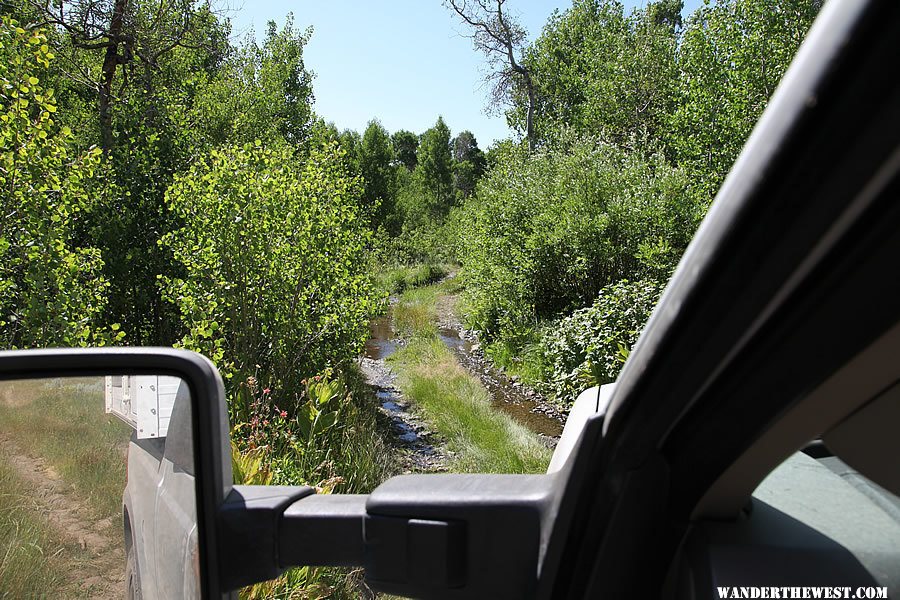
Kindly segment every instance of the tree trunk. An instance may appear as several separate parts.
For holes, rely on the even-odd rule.
[[[529,76],[527,77],[526,82],[528,94],[528,105],[526,119],[526,136],[529,152],[533,152],[535,144],[534,141],[533,122],[533,118],[535,107],[535,93]]]
[[[112,127],[112,114],[111,110],[112,88],[117,66],[120,61],[118,50],[122,36],[123,22],[128,0],[115,0],[108,36],[108,42],[102,66],[102,75],[98,93],[98,102],[99,116],[102,138],[102,150],[108,154],[112,148],[114,143]]]

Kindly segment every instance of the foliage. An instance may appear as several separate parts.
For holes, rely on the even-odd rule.
[[[265,38],[261,46],[257,44],[252,34],[248,35],[242,46],[230,52],[222,67],[208,84],[201,87],[195,102],[192,117],[203,133],[204,140],[212,145],[249,143],[258,139],[266,141],[283,139],[296,148],[306,148],[314,122],[312,110],[312,74],[306,69],[303,54],[312,34],[311,28],[301,32],[294,29],[292,14],[288,14],[284,26],[279,30],[273,21],[269,21]]]
[[[238,384],[229,404],[234,454],[240,456],[233,464],[235,480],[278,485],[307,485],[316,487],[320,493],[339,491],[347,493],[367,493],[391,474],[393,467],[375,424],[375,403],[363,394],[352,392],[348,382],[353,380],[352,372],[337,373],[327,370],[302,382],[302,391],[293,395],[294,399],[276,404],[276,397],[287,398],[277,390],[261,387],[260,381],[251,376]]]
[[[731,0],[703,6],[689,18],[678,56],[678,68],[681,74],[679,85],[673,98],[675,109],[670,113],[667,141],[676,160],[691,169],[698,182],[705,186],[710,197],[715,193],[740,151],[822,5],[822,0]]]
[[[569,405],[584,388],[614,381],[658,300],[664,286],[653,280],[633,281],[622,280],[604,287],[592,305],[551,323],[547,326],[540,345],[542,355],[549,371],[547,378],[548,387],[559,401]]]
[[[627,277],[665,278],[674,266],[694,232],[704,209],[683,172],[668,165],[660,152],[627,152],[612,145],[589,139],[578,139],[569,143],[543,149],[529,156],[521,147],[510,146],[479,185],[477,199],[467,204],[461,231],[461,255],[468,279],[467,295],[471,324],[489,337],[524,335],[540,321],[592,303],[604,286]]]
[[[461,202],[474,193],[476,184],[485,171],[486,163],[484,154],[478,147],[477,140],[471,132],[466,130],[457,135],[452,142],[452,158],[453,184],[457,197],[457,202]]]
[[[412,202],[408,198],[405,203],[405,220],[414,225],[420,225],[440,220],[449,210],[452,200],[452,179],[450,141],[450,131],[440,116],[435,125],[422,135],[417,154],[417,163],[409,188],[413,195]]]
[[[364,190],[362,200],[364,211],[369,215],[373,229],[384,224],[391,231],[398,229],[398,223],[389,218],[394,215],[395,180],[395,168],[393,164],[393,154],[390,135],[377,120],[372,120],[368,125],[357,147],[359,168],[364,184]]]
[[[408,171],[412,171],[417,165],[417,152],[419,144],[419,139],[417,135],[407,130],[399,130],[392,135],[392,143],[396,160],[405,167]]]
[[[583,134],[594,135],[603,132],[607,140],[622,144],[627,142],[630,136],[645,132],[656,133],[670,110],[678,74],[675,64],[676,35],[674,28],[652,17],[660,11],[652,8],[625,16],[622,4],[615,0],[574,0],[571,9],[552,15],[541,35],[526,52],[525,63],[531,71],[536,89],[535,128],[537,139],[550,139],[561,125]],[[515,108],[507,114],[511,124],[522,131],[529,100],[524,91],[517,94]]]
[[[0,226],[0,346],[7,348],[59,345],[68,346],[107,343],[122,336],[102,326],[101,318],[107,299],[108,282],[101,274],[103,263],[98,249],[83,244],[82,233],[85,215],[97,201],[97,189],[103,167],[99,150],[93,149],[80,153],[73,150],[71,130],[56,123],[57,104],[53,90],[40,83],[54,57],[44,33],[22,29],[15,21],[4,16],[0,22],[0,192],[0,210],[3,216]]]
[[[363,253],[370,235],[358,212],[359,182],[347,175],[336,145],[313,151],[305,165],[297,163],[289,147],[252,144],[212,151],[186,173],[178,176],[166,196],[172,211],[183,221],[183,227],[165,236],[161,243],[170,248],[186,274],[183,278],[162,277],[165,295],[178,305],[188,331],[181,344],[210,356],[233,386],[253,375],[290,402],[305,377],[358,355],[367,334],[367,321],[378,305],[377,295],[365,269]]]

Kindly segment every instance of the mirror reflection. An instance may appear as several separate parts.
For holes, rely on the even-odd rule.
[[[0,597],[134,598],[199,598],[199,567],[191,399],[187,383],[176,377],[161,375],[118,376],[0,381]]]

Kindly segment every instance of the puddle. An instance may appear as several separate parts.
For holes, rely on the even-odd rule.
[[[446,470],[448,459],[445,451],[430,442],[430,433],[426,423],[408,410],[408,405],[395,385],[396,377],[382,358],[376,359],[365,356],[360,359],[360,367],[368,383],[372,387],[384,413],[389,417],[396,439],[407,451],[403,460],[409,472],[438,472]],[[397,348],[395,343],[390,351]],[[381,348],[391,347],[383,344]]]
[[[525,389],[491,366],[470,340],[464,338],[457,329],[450,327],[440,327],[438,333],[439,338],[449,348],[468,371],[478,376],[490,393],[494,407],[508,414],[518,422],[533,431],[547,438],[557,438],[562,434],[562,421],[545,413],[546,407],[531,397]],[[370,322],[370,339],[366,342],[364,356],[374,362],[384,366],[384,360],[397,350],[398,344],[392,325],[392,313],[389,309],[387,314]],[[394,415],[404,412],[399,393],[393,386],[379,383],[377,394],[385,410]],[[409,440],[416,441],[415,429],[400,431],[400,439],[406,441],[403,436],[411,436]]]
[[[443,343],[455,352],[471,353],[473,345],[473,343],[466,339],[462,338],[457,330],[450,328],[440,328],[438,334],[439,337]]]
[[[394,337],[392,323],[391,310],[386,315],[373,319],[370,323],[370,336],[365,345],[363,354],[367,358],[375,360],[383,360],[397,350],[397,341]]]

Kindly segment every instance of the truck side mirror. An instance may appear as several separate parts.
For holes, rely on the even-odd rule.
[[[23,595],[42,594],[40,585],[49,585],[45,595],[93,595],[139,597],[221,598],[216,515],[231,490],[230,448],[223,386],[215,367],[200,355],[174,349],[107,349],[0,352],[0,491],[7,504],[0,513],[0,531],[19,531],[20,536],[5,536],[5,556],[21,556],[24,565],[15,581],[0,574],[0,588],[15,595],[19,585]],[[47,573],[64,573],[50,581]],[[85,551],[93,558],[86,563],[82,555]]]
[[[75,401],[66,378],[76,377],[91,389],[91,417],[125,429],[129,450],[128,485],[151,484],[156,506],[194,506],[195,514],[183,510],[125,523],[123,547],[132,546],[137,568],[128,585],[141,576],[148,560],[156,560],[157,571],[139,584],[152,590],[143,597],[157,597],[163,585],[169,597],[231,598],[238,588],[273,578],[293,566],[364,566],[369,585],[376,590],[412,597],[518,599],[538,596],[540,580],[551,581],[560,564],[562,545],[571,524],[573,489],[584,483],[591,452],[575,452],[558,460],[553,472],[543,475],[408,475],[390,479],[368,495],[318,495],[309,487],[249,486],[232,485],[231,450],[223,384],[213,364],[198,354],[170,349],[114,348],[0,352],[0,386],[10,387],[11,382],[38,381],[58,386],[66,403]],[[579,433],[570,446],[598,443],[604,414],[588,410],[579,421]],[[159,564],[178,565],[178,576],[160,577]],[[125,442],[100,436],[101,446]],[[0,425],[9,414],[0,403]],[[40,409],[52,412],[57,406],[43,405]],[[153,518],[167,520],[163,526],[153,522]]]

